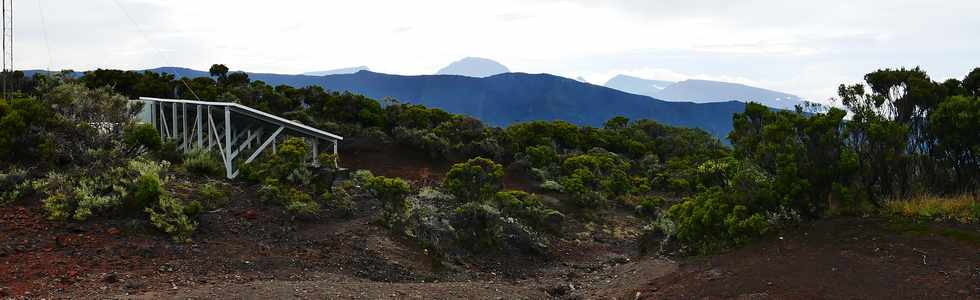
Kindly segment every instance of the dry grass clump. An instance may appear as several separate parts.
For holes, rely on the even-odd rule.
[[[980,223],[980,199],[972,195],[944,196],[946,197],[925,195],[901,200],[896,200],[888,202],[885,209],[892,214],[915,219],[933,220],[971,224]]]

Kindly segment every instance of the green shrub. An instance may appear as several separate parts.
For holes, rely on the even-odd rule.
[[[447,174],[443,186],[460,201],[465,202],[469,202],[486,201],[492,199],[495,193],[502,189],[502,178],[504,174],[503,167],[489,159],[481,158],[475,158],[463,163],[459,163],[454,165]]]
[[[117,190],[120,198],[123,200],[123,208],[130,212],[142,212],[146,207],[157,204],[160,197],[165,194],[164,186],[166,181],[164,175],[166,170],[170,165],[165,162],[157,162],[140,159],[135,159],[129,161],[125,168],[116,168],[108,175],[108,179],[113,189]]]
[[[227,190],[223,185],[212,182],[208,182],[201,186],[197,192],[200,199],[208,209],[215,209],[223,207],[229,203],[230,199]]]
[[[324,152],[319,154],[318,159],[319,164],[323,167],[331,170],[335,169],[339,162],[339,155],[337,154]]]
[[[279,204],[283,203],[282,196],[283,193],[278,180],[273,178],[267,178],[259,188],[257,192],[258,192],[260,199],[267,203],[274,203]]]
[[[556,192],[561,193],[559,192],[564,192],[564,187],[559,183],[555,181],[551,180],[547,180],[540,184],[540,188],[547,191]]]
[[[568,200],[571,200],[571,204],[578,207],[588,209],[598,209],[605,208],[608,204],[604,194],[595,188],[598,184],[599,179],[590,171],[586,169],[577,169],[573,174],[562,179],[561,185],[565,192],[569,194]]]
[[[496,198],[501,211],[506,215],[519,219],[524,223],[536,228],[557,229],[564,219],[564,215],[557,211],[546,207],[539,196],[521,191],[505,191],[496,193]]]
[[[643,196],[640,200],[635,209],[637,214],[648,217],[656,218],[659,211],[661,207],[665,205],[666,201],[663,197],[655,196]]]
[[[74,209],[72,204],[64,193],[57,193],[51,194],[43,200],[43,207],[47,213],[49,220],[62,221],[68,220],[73,215]]]
[[[162,160],[174,163],[178,163],[182,161],[183,157],[183,153],[178,149],[178,145],[176,141],[172,140],[167,140],[162,142],[156,152],[156,156]]]
[[[311,195],[296,188],[288,188],[285,200],[286,200],[285,207],[291,213],[302,215],[314,215],[320,212],[320,204],[313,199]]]
[[[768,228],[767,220],[762,214],[750,211],[746,206],[734,203],[731,194],[725,192],[720,188],[715,187],[702,192],[671,207],[668,211],[668,216],[676,226],[676,237],[681,241],[693,246],[695,250],[701,253],[708,253],[716,251],[728,246],[738,245],[767,232]]]
[[[69,217],[80,222],[94,215],[124,208],[137,211],[155,203],[165,192],[162,187],[166,181],[161,176],[169,165],[165,162],[160,163],[139,159],[129,160],[125,166],[103,167],[95,169],[70,169],[62,173],[51,172],[45,177],[32,182],[32,188],[44,194],[45,208],[50,218],[56,220],[65,220]]]
[[[170,235],[177,242],[190,242],[190,238],[197,226],[197,222],[193,220],[193,216],[188,215],[188,212],[193,212],[193,208],[189,210],[177,200],[167,196],[160,198],[157,208],[146,208],[145,211],[150,217],[150,223],[155,227]]]
[[[356,204],[353,199],[353,197],[346,189],[337,189],[334,193],[326,192],[321,195],[320,198],[322,202],[335,211],[345,216],[351,215],[355,208]]]
[[[499,248],[502,239],[501,214],[496,208],[486,204],[477,202],[469,202],[456,209],[452,219],[452,225],[457,231],[457,237],[459,245],[474,251],[478,251]]]
[[[92,178],[84,177],[79,179],[74,189],[74,197],[77,201],[77,206],[73,215],[73,218],[78,221],[83,221],[87,219],[95,213],[104,212],[121,204],[121,196],[105,190],[105,183],[99,181],[99,178]]]
[[[570,194],[570,200],[578,207],[589,209],[601,209],[607,207],[608,198],[627,194],[634,190],[634,183],[627,172],[630,167],[629,163],[616,155],[600,149],[593,149],[587,154],[579,155],[568,158],[562,164],[562,169],[565,176],[561,179],[561,184],[566,192]]]
[[[200,202],[195,200],[187,204],[184,208],[184,214],[192,218],[193,218],[199,215],[204,212],[205,208],[204,207]]]
[[[446,219],[444,213],[432,205],[420,202],[420,206],[414,207],[408,222],[410,226],[406,233],[409,237],[414,238],[422,249],[435,260],[435,264],[440,264],[445,254],[454,249],[459,249],[453,245],[456,241],[456,230]]]
[[[127,203],[127,209],[134,211],[142,210],[146,207],[154,203],[157,203],[164,192],[159,177],[154,174],[146,174],[140,176],[136,183],[135,191],[133,194],[133,200]]]
[[[309,184],[309,181],[312,177],[309,170],[306,165],[306,158],[309,152],[309,147],[303,139],[292,137],[285,140],[279,148],[279,151],[269,160],[263,166],[269,170],[269,175],[283,181],[287,181],[295,184],[304,185]]]
[[[398,178],[389,178],[381,176],[371,177],[366,186],[382,204],[383,212],[383,220],[389,227],[404,222],[411,208],[411,203],[406,200],[411,191],[409,185],[404,181]]]
[[[367,185],[374,176],[371,171],[367,170],[357,170],[351,175],[351,179],[355,184],[360,185]]]
[[[559,161],[559,157],[557,151],[553,147],[544,145],[528,147],[525,152],[532,166],[536,168],[541,168],[557,164]]]
[[[444,193],[438,189],[426,186],[420,189],[416,196],[418,199],[429,202],[434,203],[451,203],[455,202],[455,197],[452,195]]]
[[[210,152],[203,150],[195,150],[185,156],[183,163],[184,168],[188,171],[195,174],[207,176],[221,176],[225,171],[223,163],[219,160]]]
[[[161,149],[162,143],[160,132],[151,124],[139,124],[125,128],[123,137],[123,141],[130,153],[138,153],[146,150],[157,151]]]
[[[8,170],[0,173],[0,207],[14,202],[20,199],[26,193],[30,191],[30,182],[27,177],[28,173],[26,170],[18,168],[12,168]]]
[[[53,119],[49,106],[44,102],[34,98],[21,98],[17,99],[0,99],[0,161],[9,161],[32,162],[38,158],[45,158],[50,151],[45,151],[44,145],[50,145],[44,133]]]

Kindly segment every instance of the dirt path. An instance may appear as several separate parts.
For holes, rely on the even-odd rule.
[[[640,293],[644,299],[725,299],[729,298],[806,299],[980,299],[980,227],[895,225],[882,220],[864,219],[836,219],[817,222],[722,255],[687,260],[676,273],[652,280],[642,289],[612,295],[626,296]]]
[[[523,283],[463,282],[433,283],[385,283],[365,281],[333,274],[324,274],[321,279],[313,281],[284,281],[278,280],[258,281],[241,284],[226,284],[201,286],[190,289],[170,291],[155,291],[132,297],[121,297],[129,299],[274,299],[297,298],[334,299],[497,299],[542,299],[550,297],[543,289],[534,289]]]

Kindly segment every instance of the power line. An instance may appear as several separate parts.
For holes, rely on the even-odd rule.
[[[46,68],[47,75],[50,75],[51,71],[52,62],[52,58],[51,49],[49,41],[46,23],[46,20],[42,3],[42,0],[37,0],[38,10],[40,17],[42,32],[42,34],[44,41],[48,57],[48,62]]]
[[[118,0],[112,0],[116,5],[123,13],[149,45],[153,44],[146,33],[142,29],[139,25],[135,20]],[[178,68],[175,67],[173,72],[178,79],[188,90],[195,98],[197,100],[201,101],[201,100],[191,87],[187,83],[179,73]],[[156,48],[153,48],[157,53],[164,61],[165,63],[168,61],[166,57],[163,52]],[[9,0],[2,0],[7,1]]]
[[[12,0],[2,0],[2,27],[2,56],[2,83],[3,87],[2,88],[3,97],[9,99],[8,88],[8,78],[11,74],[14,67],[13,46],[13,9]]]

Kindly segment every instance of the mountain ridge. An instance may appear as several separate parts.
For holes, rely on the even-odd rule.
[[[362,66],[343,68],[333,69],[331,70],[321,71],[305,72],[297,75],[316,76],[320,76],[342,74],[349,74],[364,70],[370,70],[370,68],[362,65]]]
[[[793,109],[798,105],[802,104],[806,101],[798,96],[791,94],[737,83],[709,80],[691,79],[675,82],[647,79],[625,75],[618,75],[606,82],[605,86],[627,92],[648,96],[667,101],[687,101],[699,103],[708,103],[724,101],[756,102],[771,107],[781,109]]]

